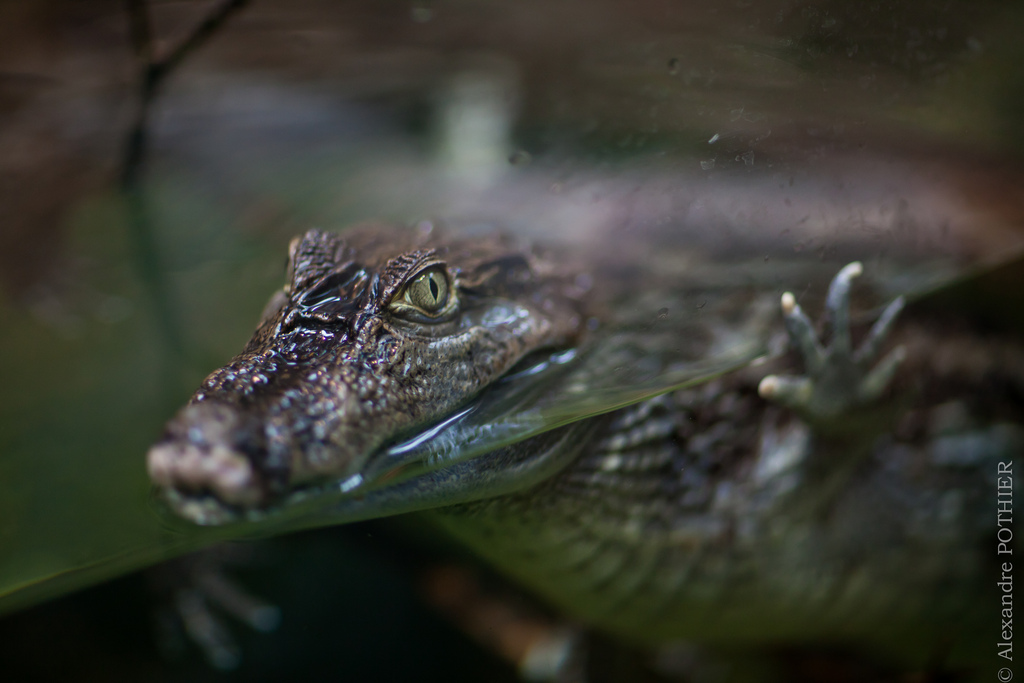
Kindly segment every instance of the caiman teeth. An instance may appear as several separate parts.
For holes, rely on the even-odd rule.
[[[256,482],[256,476],[251,463],[245,455],[221,444],[202,446],[187,442],[171,441],[155,445],[149,451],[147,459],[149,476],[156,485],[168,489],[179,489],[187,491],[208,491],[223,503],[244,506],[255,505],[261,502],[261,489]]]
[[[162,501],[178,516],[195,524],[203,526],[215,526],[242,521],[243,517],[241,511],[224,505],[218,500],[209,495],[197,495],[185,493],[177,489],[162,489],[161,494]]]

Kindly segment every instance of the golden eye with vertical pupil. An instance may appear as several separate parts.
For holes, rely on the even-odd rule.
[[[449,285],[447,276],[442,267],[432,267],[425,270],[413,278],[407,285],[404,291],[404,302],[429,315],[437,314],[445,309],[449,302]]]

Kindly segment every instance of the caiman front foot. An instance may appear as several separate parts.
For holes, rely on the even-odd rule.
[[[862,273],[862,265],[857,261],[844,266],[831,283],[826,302],[826,324],[831,326],[831,340],[828,346],[822,346],[812,324],[789,291],[783,294],[781,302],[787,333],[803,358],[806,374],[801,376],[767,376],[759,384],[758,391],[762,397],[791,409],[810,422],[828,422],[875,401],[882,395],[905,356],[905,349],[899,346],[876,363],[878,352],[896,318],[905,304],[902,295],[887,306],[858,349],[853,350],[850,332],[850,290],[852,279]]]
[[[228,564],[249,564],[249,548],[220,545],[169,561],[149,570],[150,580],[166,604],[159,613],[158,626],[162,649],[171,655],[187,646],[182,636],[199,648],[213,668],[226,671],[237,668],[241,662],[241,650],[224,617],[233,617],[259,632],[272,632],[280,621],[280,610],[247,592],[226,574]]]

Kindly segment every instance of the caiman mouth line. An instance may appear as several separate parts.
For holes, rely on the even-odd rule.
[[[184,492],[175,488],[163,488],[160,498],[177,514],[201,526],[259,523],[260,533],[275,532],[335,524],[441,507],[513,492],[536,484],[559,472],[576,457],[598,423],[584,420],[548,430],[505,448],[494,449],[455,460],[434,468],[403,464],[371,482],[356,474],[344,480],[305,485],[296,488],[280,499],[265,507],[253,508],[227,504],[207,492]]]
[[[288,491],[265,503],[244,499],[237,503],[225,500],[208,486],[185,487],[176,485],[162,485],[153,491],[175,513],[200,525],[209,526],[292,518],[324,509],[453,465],[489,450],[539,433],[544,427],[536,422],[532,432],[519,429],[521,436],[503,438],[490,429],[483,433],[475,426],[459,431],[465,422],[483,412],[478,421],[489,424],[498,421],[502,414],[521,410],[547,386],[574,366],[580,355],[577,348],[554,351],[538,351],[521,360],[505,375],[469,402],[438,422],[376,449],[368,458],[362,471],[343,477],[292,485]],[[173,440],[154,445],[150,453],[151,477],[156,481],[171,480],[171,475],[159,472],[162,448],[179,452],[186,448],[196,451],[188,467],[197,471],[196,480],[213,472],[230,480],[234,478],[231,473],[233,466],[251,471],[253,466],[243,453],[221,445],[205,446],[202,453],[194,445],[184,446]],[[179,456],[178,470],[182,469]]]
[[[371,492],[392,486],[428,472],[430,468],[408,462],[399,464],[370,479],[359,472],[345,478],[299,484],[265,505],[249,506],[225,502],[209,489],[185,490],[179,487],[160,487],[153,493],[176,514],[202,526],[213,526],[238,523],[291,519],[314,512],[321,512],[345,501],[362,498]],[[389,449],[383,448],[371,456],[371,460],[383,456]],[[464,416],[470,410],[462,410],[456,417]]]
[[[159,490],[159,497],[175,514],[201,526],[217,526],[240,523],[259,523],[274,519],[283,521],[305,514],[304,504],[314,500],[318,501],[317,507],[343,500],[350,494],[355,497],[354,490],[362,483],[360,475],[355,475],[344,482],[328,482],[300,486],[273,503],[264,507],[245,507],[226,503],[208,491],[183,491],[178,488],[163,488]],[[345,487],[350,481],[353,485],[349,488]]]

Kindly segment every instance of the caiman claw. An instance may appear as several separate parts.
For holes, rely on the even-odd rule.
[[[762,397],[789,408],[810,419],[827,420],[877,400],[885,390],[905,356],[905,348],[897,347],[875,365],[875,358],[893,323],[905,304],[902,295],[890,303],[876,322],[859,349],[854,350],[851,343],[849,306],[851,281],[864,271],[860,262],[853,262],[844,267],[831,282],[826,303],[826,321],[831,323],[832,339],[827,348],[821,345],[810,320],[803,312],[791,292],[785,292],[780,300],[786,328],[791,341],[799,350],[805,364],[806,374],[799,377],[768,375],[759,384],[758,391]]]

